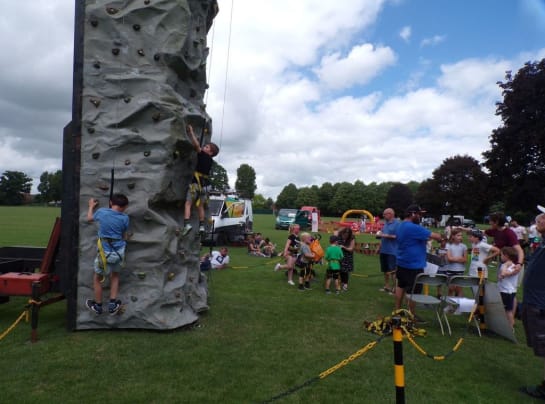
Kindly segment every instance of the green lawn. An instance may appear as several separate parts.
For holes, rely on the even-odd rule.
[[[356,267],[348,292],[339,296],[324,294],[321,284],[325,270],[318,265],[319,282],[314,283],[312,291],[300,292],[287,284],[285,274],[272,271],[277,260],[247,256],[245,248],[231,247],[232,269],[213,272],[210,286],[210,311],[204,314],[196,326],[175,332],[109,331],[66,332],[64,302],[43,308],[40,315],[39,343],[29,344],[30,325],[22,323],[0,341],[2,382],[1,402],[66,403],[118,402],[123,403],[255,403],[267,400],[305,382],[338,363],[377,338],[363,329],[363,321],[376,319],[390,313],[393,307],[393,297],[378,291],[382,283],[377,256],[356,254]],[[519,386],[540,381],[544,364],[522,343],[517,345],[498,337],[466,334],[464,318],[452,315],[453,337],[441,336],[437,325],[431,322],[426,326],[428,336],[416,340],[431,355],[448,354],[462,334],[466,337],[459,350],[443,361],[434,361],[418,352],[405,340],[403,344],[407,403],[503,403],[528,402],[517,390]],[[395,402],[392,340],[386,337],[372,350],[326,377],[278,401],[284,403],[330,403]],[[12,222],[11,237],[2,236],[2,245],[45,245],[57,211],[37,208],[5,208],[0,211],[0,227]],[[27,299],[13,297],[9,303],[0,305],[0,332],[6,330],[22,311]],[[274,230],[273,215],[256,215],[254,228],[282,246],[288,232]],[[525,341],[519,322],[516,327],[519,341]],[[422,315],[431,320],[431,312],[422,311]],[[375,241],[370,235],[361,240]],[[42,233],[41,240],[33,237]]]

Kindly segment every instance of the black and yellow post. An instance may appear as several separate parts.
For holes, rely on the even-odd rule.
[[[486,330],[485,315],[484,295],[485,291],[484,272],[482,267],[478,267],[478,275],[480,279],[479,286],[479,290],[478,305],[479,325],[479,329],[482,331]]]
[[[392,319],[393,340],[394,348],[394,375],[396,391],[396,404],[405,403],[405,399],[404,388],[405,384],[404,377],[403,354],[402,342],[403,338],[401,326],[401,318],[398,316],[393,316]]]

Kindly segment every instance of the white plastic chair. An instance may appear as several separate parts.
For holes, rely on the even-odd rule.
[[[470,298],[464,300],[470,300],[469,304],[462,304],[466,302],[459,298],[450,296],[446,296],[443,298],[446,306],[451,305],[456,309],[455,313],[470,313],[474,324],[477,330],[479,336],[481,336],[480,325],[475,315],[473,315],[478,303],[479,293],[480,279],[479,277],[469,276],[457,275],[450,277],[448,284],[450,286],[454,286],[463,288],[470,293]]]
[[[418,285],[427,285],[431,287],[447,286],[448,282],[448,276],[441,274],[431,275],[424,273],[419,273],[416,278],[411,294],[407,294],[407,299],[415,303],[420,307],[434,310],[438,322],[443,336],[445,334],[442,319],[443,318],[447,326],[448,331],[450,336],[450,326],[447,318],[443,310],[443,300],[431,295],[421,293],[417,294],[413,292]]]

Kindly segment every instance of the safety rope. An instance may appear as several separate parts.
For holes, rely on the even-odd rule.
[[[322,372],[317,376],[309,379],[299,385],[293,387],[269,399],[262,402],[263,404],[270,403],[290,395],[314,383],[315,382],[325,378],[363,355],[370,350],[376,346],[384,337],[380,336],[377,340],[371,342],[348,357],[332,367]]]
[[[408,330],[403,326],[400,327],[404,332],[404,334],[415,349],[423,355],[431,359],[438,361],[444,360],[457,351],[465,339],[461,336],[454,346],[447,354],[441,355],[432,355],[426,352],[413,338]]]
[[[225,111],[225,106],[227,95],[228,74],[229,68],[230,53],[231,39],[232,27],[234,4],[234,0],[232,0],[230,16],[229,29],[227,49],[227,53],[225,73],[224,89],[222,111],[221,118],[219,146],[221,150],[222,145],[223,131]]]
[[[0,340],[1,340],[11,332],[19,323],[22,319],[26,317],[26,322],[30,321],[29,320],[29,310],[27,307],[21,314],[13,324],[5,331],[0,335]]]

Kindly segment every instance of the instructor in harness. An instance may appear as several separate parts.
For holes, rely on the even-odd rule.
[[[197,153],[197,162],[192,181],[187,192],[184,213],[184,224],[182,236],[186,236],[192,229],[190,222],[192,204],[194,203],[198,210],[199,222],[199,233],[202,235],[205,231],[204,223],[205,217],[205,204],[208,197],[209,179],[210,172],[213,164],[213,159],[219,152],[219,147],[213,143],[207,143],[202,148],[194,133],[192,126],[188,124],[187,132]]]

